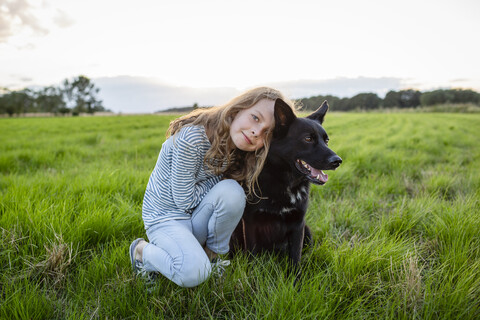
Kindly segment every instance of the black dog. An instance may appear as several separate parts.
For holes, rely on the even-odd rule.
[[[299,273],[299,266],[303,245],[311,241],[311,233],[304,219],[308,204],[310,182],[321,186],[327,182],[328,176],[321,170],[334,170],[341,164],[342,160],[335,152],[328,148],[328,136],[322,125],[328,106],[327,101],[316,111],[305,118],[297,118],[289,106],[282,99],[277,99],[275,103],[275,127],[269,152],[263,169],[258,179],[260,200],[247,203],[242,219],[232,234],[230,242],[232,253],[239,250],[250,252],[254,254],[261,252],[272,252],[287,254],[295,272]]]

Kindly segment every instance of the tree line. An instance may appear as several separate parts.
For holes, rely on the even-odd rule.
[[[0,89],[0,107],[0,114],[17,115],[28,113],[50,113],[63,115],[68,114],[77,115],[81,113],[90,113],[110,111],[103,107],[102,101],[98,99],[98,93],[100,89],[96,87],[90,79],[81,75],[71,80],[65,79],[59,87],[45,87],[38,90],[26,89],[11,92],[7,89]],[[305,110],[315,110],[324,100],[328,100],[331,109],[335,111],[366,110],[371,110],[385,108],[413,108],[445,104],[472,104],[480,106],[480,93],[467,89],[442,89],[422,93],[417,90],[410,89],[398,91],[389,91],[383,99],[374,93],[361,93],[349,98],[341,98],[330,95],[321,95],[298,99]],[[199,106],[197,104],[193,107],[184,108],[180,110],[187,112]]]
[[[87,113],[92,114],[96,112],[102,112],[109,111],[104,108],[101,100],[98,99],[98,93],[100,89],[96,87],[90,79],[81,75],[70,80],[66,78],[59,87],[52,86],[44,87],[38,90],[26,89],[15,91],[11,91],[7,89],[2,89],[3,93],[0,97],[0,114],[7,114],[10,116],[28,113],[50,113],[62,115],[70,114],[75,115],[82,113]]]
[[[398,91],[389,91],[383,99],[374,93],[361,93],[349,98],[341,98],[330,95],[324,95],[314,96],[309,98],[299,99],[302,105],[304,110],[315,110],[324,100],[328,101],[331,110],[338,111],[363,110],[370,110],[384,108],[413,108],[430,106],[442,104],[463,104],[470,103],[480,106],[480,94],[472,90],[456,89],[443,89],[426,92],[422,92],[415,90],[409,89]]]

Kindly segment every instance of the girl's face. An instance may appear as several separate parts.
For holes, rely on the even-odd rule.
[[[248,109],[244,109],[237,113],[230,127],[230,135],[235,146],[242,151],[254,151],[264,147],[264,141],[267,131],[274,125],[274,107],[275,101],[268,99],[262,99]]]

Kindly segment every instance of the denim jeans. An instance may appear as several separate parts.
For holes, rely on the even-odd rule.
[[[150,227],[147,231],[149,242],[144,248],[142,258],[145,271],[157,271],[180,286],[185,287],[191,287],[196,286],[205,281],[211,273],[211,264],[203,248],[205,244],[209,249],[218,254],[226,254],[229,250],[229,242],[231,235],[241,218],[245,205],[245,193],[241,186],[234,180],[222,180],[209,191],[201,202],[194,210],[190,219],[169,220]]]

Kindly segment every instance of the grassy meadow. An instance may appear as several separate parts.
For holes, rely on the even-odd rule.
[[[293,279],[286,274],[284,260],[266,255],[253,259],[243,255],[235,257],[222,280],[212,278],[196,288],[181,288],[161,277],[154,287],[133,276],[127,250],[132,240],[145,236],[141,215],[142,198],[149,176],[155,164],[169,122],[174,116],[137,116],[0,119],[0,319],[354,319],[479,319],[480,313],[480,114],[412,113],[329,113],[324,125],[331,138],[329,146],[345,160],[337,171],[329,173],[329,182],[321,187],[313,186],[307,220],[314,234],[315,244],[305,251],[302,263],[303,279],[300,287],[293,287]]]

